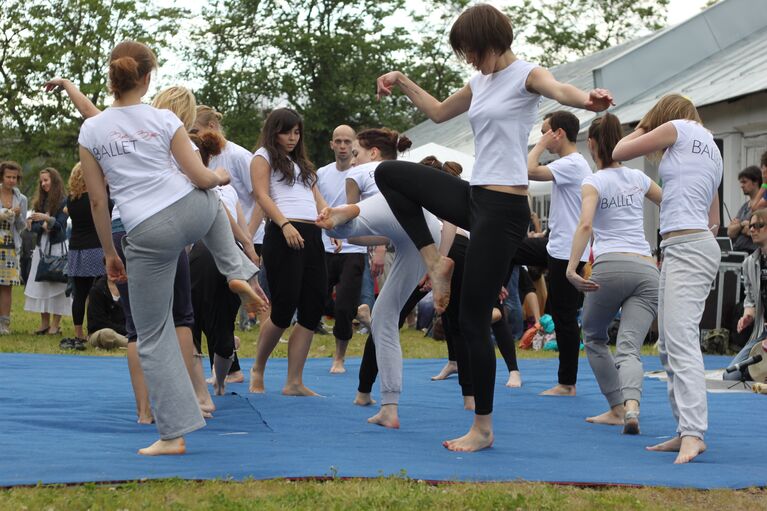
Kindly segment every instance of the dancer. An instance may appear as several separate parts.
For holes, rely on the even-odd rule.
[[[470,344],[476,406],[474,422],[468,434],[444,444],[449,450],[474,451],[489,447],[493,444],[492,409],[495,374],[495,352],[489,336],[492,309],[517,247],[526,234],[530,216],[526,194],[528,181],[525,160],[529,132],[534,121],[541,95],[568,105],[598,111],[606,109],[612,102],[610,94],[600,88],[587,94],[570,85],[558,82],[547,70],[518,59],[511,49],[513,33],[509,19],[492,6],[480,4],[463,11],[451,29],[450,39],[453,50],[480,71],[464,87],[443,102],[436,100],[402,73],[395,70],[378,78],[378,97],[391,94],[393,87],[400,87],[413,103],[434,122],[442,122],[468,111],[475,137],[476,161],[470,184],[430,168],[404,162],[384,162],[375,172],[376,181],[395,215],[422,255],[432,282],[437,312],[444,312],[450,297],[449,285],[453,263],[439,252],[424,221],[422,207],[472,233],[464,273],[460,319],[462,332]]]
[[[72,314],[75,333],[75,339],[64,339],[61,346],[73,349],[81,350],[85,349],[87,338],[83,330],[86,308],[86,302],[93,284],[96,278],[106,274],[104,263],[104,256],[93,221],[88,194],[81,167],[78,162],[72,170],[68,183],[69,187],[69,193],[66,204],[66,210],[72,222],[72,229],[69,241],[68,264],[67,276],[73,281],[74,288],[72,299]],[[113,204],[110,200],[110,215]]]
[[[641,347],[648,331],[657,314],[658,284],[659,273],[644,234],[644,196],[659,206],[661,199],[661,188],[641,171],[626,167],[612,157],[613,150],[623,134],[619,119],[608,113],[592,122],[588,132],[588,147],[599,171],[583,180],[582,205],[580,219],[573,241],[567,277],[574,287],[586,294],[583,309],[583,324],[585,347],[589,362],[602,392],[611,409],[598,416],[586,418],[588,422],[623,426],[624,434],[638,434],[640,404],[644,374],[641,359]],[[578,274],[579,256],[587,247],[593,234],[593,252],[595,259],[591,276],[587,281]],[[620,310],[621,316],[614,358],[608,344],[607,329]]]
[[[118,281],[126,280],[125,268],[113,245],[107,206],[106,179],[127,231],[123,244],[130,276],[127,282],[133,297],[131,307],[138,336],[138,349],[161,439],[138,452],[144,455],[181,454],[185,452],[184,435],[205,425],[194,391],[186,372],[179,350],[172,318],[173,282],[179,251],[186,245],[202,238],[210,247],[222,272],[228,276],[230,289],[248,302],[260,307],[262,302],[247,282],[258,270],[236,250],[223,208],[214,192],[207,189],[226,183],[228,177],[223,169],[213,173],[202,165],[179,118],[170,111],[157,109],[140,103],[149,86],[151,73],[156,67],[156,56],[147,46],[133,41],[124,41],[115,47],[110,55],[109,82],[115,100],[110,108],[84,122],[80,134],[80,157],[90,198],[94,221],[104,253],[109,277]]]
[[[551,233],[545,246],[545,253],[540,253],[542,246],[541,239],[526,237],[515,258],[518,264],[546,266],[549,271],[549,279],[551,312],[554,321],[559,358],[558,384],[540,394],[556,396],[575,396],[580,346],[580,330],[577,319],[579,292],[567,279],[565,275],[568,262],[571,257],[570,250],[581,207],[581,184],[585,178],[592,175],[591,168],[583,156],[577,151],[576,142],[580,126],[578,118],[570,112],[561,110],[546,115],[541,129],[542,137],[528,155],[528,176],[531,180],[552,181],[551,205],[549,217],[549,228]],[[545,148],[560,157],[547,165],[540,165],[539,160]],[[578,254],[580,272],[588,258],[588,246]]]
[[[33,253],[31,269],[25,288],[25,310],[31,312],[39,312],[41,317],[40,327],[35,331],[35,335],[55,335],[61,332],[60,324],[62,315],[69,315],[71,311],[71,299],[66,296],[66,283],[57,282],[37,281],[36,277],[42,253],[58,256],[64,255],[67,248],[66,234],[67,216],[65,209],[65,191],[63,181],[58,171],[51,166],[40,171],[37,190],[32,203],[32,212],[27,220],[28,228],[37,235],[37,247]]]
[[[335,287],[335,296],[333,312],[335,320],[333,331],[336,343],[336,348],[330,372],[336,374],[345,372],[344,361],[348,345],[353,335],[353,323],[359,304],[367,248],[351,244],[344,240],[337,240],[330,238],[323,232],[323,239],[325,250],[325,259],[328,270],[328,288],[327,297],[331,296]],[[335,155],[335,161],[317,170],[319,190],[330,208],[347,203],[346,186],[346,178],[350,172],[352,160],[352,144],[355,139],[355,132],[350,126],[342,125],[334,129],[330,146]]]
[[[392,213],[381,193],[375,193],[359,203],[324,209],[317,218],[317,225],[327,230],[330,236],[347,239],[352,242],[378,245],[387,240],[395,247],[394,260],[389,274],[375,302],[372,312],[372,340],[375,344],[376,365],[381,374],[381,409],[368,422],[390,428],[399,428],[398,404],[402,388],[402,355],[400,343],[398,322],[403,308],[424,274],[426,269],[415,247]],[[372,192],[366,188],[371,185],[370,173],[378,166],[394,159],[411,145],[410,139],[386,128],[361,131],[357,136],[358,145],[356,157],[358,165],[348,179],[359,179],[359,184],[366,175],[368,185],[362,185],[360,189],[363,193]],[[372,404],[370,389],[363,387],[367,368],[374,369],[367,364],[362,364],[360,370],[360,384],[355,404]],[[428,234],[436,239],[440,239],[440,226],[436,216],[425,212]],[[367,378],[367,383],[371,387],[375,376],[373,372],[373,379]],[[369,360],[372,353],[367,349]]]
[[[703,359],[700,347],[699,326],[707,296],[721,260],[721,252],[711,231],[720,223],[718,189],[723,175],[722,158],[711,134],[702,124],[696,108],[690,100],[678,94],[670,94],[662,98],[642,119],[634,132],[620,141],[613,152],[613,160],[624,161],[650,154],[659,159],[659,177],[663,183],[663,206],[660,212],[660,229],[663,260],[659,285],[658,316],[660,357],[668,376],[669,401],[677,424],[677,437],[647,449],[655,451],[678,451],[677,464],[690,462],[705,450],[704,435],[707,429],[707,401]]]
[[[218,271],[213,257],[204,242],[200,241],[193,245],[189,255],[192,298],[195,320],[193,335],[198,351],[201,352],[201,343],[202,333],[206,336],[208,351],[211,362],[215,395],[224,395],[228,376],[235,359],[236,339],[234,333],[234,326],[241,304],[240,297],[230,292],[225,276]],[[226,210],[235,239],[242,243],[243,250],[252,261],[257,258],[251,241],[253,237],[248,233],[244,232],[233,218],[232,211],[243,221],[243,213],[238,201],[237,193],[230,184],[216,189]],[[200,131],[193,129],[190,138],[198,148],[202,163],[208,167],[211,157],[221,153],[226,142],[215,130]],[[268,301],[256,282],[254,288],[264,301]]]
[[[12,286],[20,284],[19,263],[19,255],[21,251],[21,233],[26,226],[25,217],[27,209],[27,197],[21,193],[18,187],[21,180],[21,167],[16,161],[2,161],[0,165],[0,198],[2,205],[0,212],[0,260],[2,264],[0,268],[0,335],[5,335],[10,333],[12,297]]]
[[[297,311],[297,322],[288,340],[288,375],[281,393],[292,396],[318,396],[303,383],[303,370],[315,330],[321,318],[326,290],[326,271],[321,231],[312,221],[327,204],[318,190],[316,172],[307,157],[303,141],[304,127],[302,118],[293,109],[281,108],[271,112],[266,120],[259,139],[259,147],[251,163],[251,176],[256,201],[270,220],[265,232],[263,255],[272,302],[270,317],[261,326],[256,358],[251,371],[250,392],[264,393],[264,373],[267,361]]]

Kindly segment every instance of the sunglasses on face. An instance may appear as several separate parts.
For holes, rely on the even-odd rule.
[[[763,223],[753,223],[749,224],[749,229],[752,230],[756,230],[764,228],[767,224]]]

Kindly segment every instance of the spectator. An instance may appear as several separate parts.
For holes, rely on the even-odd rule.
[[[754,208],[759,199],[759,194],[762,183],[762,173],[758,166],[748,166],[739,173],[738,178],[741,189],[748,199],[739,210],[737,214],[731,221],[727,229],[727,234],[732,241],[734,250],[751,253],[757,248],[751,238],[749,228],[749,219]]]
[[[91,346],[106,349],[112,349],[116,347],[127,347],[128,341],[126,336],[125,315],[119,302],[120,294],[117,286],[104,275],[97,278],[91,287],[88,296],[87,317],[88,339]]]
[[[0,318],[0,335],[10,334],[10,318],[12,299],[12,285],[20,285],[19,270],[19,254],[21,247],[21,233],[25,226],[25,219],[27,208],[27,199],[19,190],[17,186],[21,178],[21,168],[18,163],[11,161],[0,162]]]
[[[61,316],[71,314],[71,301],[65,294],[67,283],[39,281],[36,278],[41,252],[55,256],[63,256],[67,248],[66,234],[67,216],[64,206],[66,195],[62,178],[56,169],[49,167],[40,171],[38,186],[32,205],[33,211],[27,220],[29,229],[38,235],[37,248],[34,252],[28,280],[25,291],[25,310],[31,312],[39,312],[41,316],[41,326],[35,331],[36,335],[59,334]]]

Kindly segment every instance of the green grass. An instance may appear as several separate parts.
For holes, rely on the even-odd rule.
[[[435,509],[446,510],[479,509],[533,509],[579,511],[626,509],[633,510],[765,509],[767,493],[764,489],[703,491],[656,488],[586,488],[522,482],[508,483],[468,483],[431,485],[404,476],[364,480],[292,481],[211,481],[201,482],[177,480],[148,481],[123,484],[44,485],[0,490],[0,510],[42,509],[47,510],[132,510],[137,509],[210,510],[333,509],[374,510],[387,509]],[[12,352],[61,354],[58,343],[62,336],[36,336],[32,334],[39,326],[39,315],[23,311],[23,288],[15,288],[11,335],[0,337],[0,352]],[[446,358],[446,344],[425,337],[417,330],[402,330],[403,353],[406,358]],[[332,336],[316,336],[309,357],[330,359],[335,344]],[[258,331],[238,332],[242,340],[240,357],[254,357]],[[365,337],[355,334],[349,348],[349,356],[361,356]],[[125,351],[103,351],[90,348],[77,354],[96,356],[125,356]],[[547,358],[557,356],[550,352],[518,351],[519,358]],[[73,336],[71,318],[65,318],[62,324],[64,336]],[[280,344],[275,351],[275,357],[286,357],[286,345]],[[653,351],[648,347],[642,351],[649,354]]]

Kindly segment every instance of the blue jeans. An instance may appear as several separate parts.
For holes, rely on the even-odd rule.
[[[511,325],[512,336],[514,340],[522,337],[524,328],[523,311],[519,295],[519,266],[514,266],[510,279],[506,286],[508,292],[508,296],[503,305],[507,307],[509,311],[508,321]]]
[[[365,266],[363,271],[363,275],[360,299],[360,304],[367,304],[372,311],[375,300],[375,287],[374,280],[371,274],[369,257],[365,256]]]

